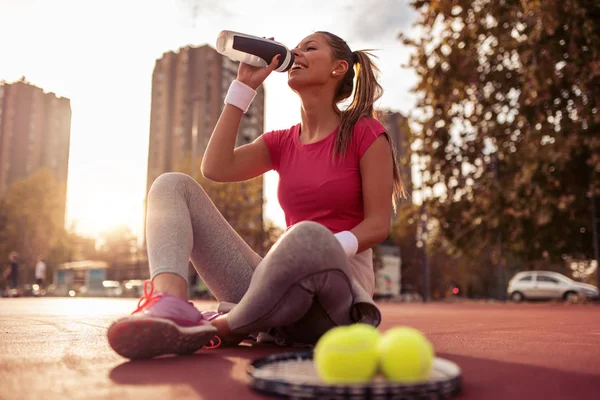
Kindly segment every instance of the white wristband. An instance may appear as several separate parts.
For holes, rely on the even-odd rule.
[[[358,240],[354,234],[349,231],[342,231],[334,235],[341,245],[345,252],[348,257],[352,257],[357,253],[358,247]]]
[[[245,113],[246,113],[257,92],[253,89],[245,84],[236,79],[231,84],[225,98],[224,103],[232,105],[240,109]]]

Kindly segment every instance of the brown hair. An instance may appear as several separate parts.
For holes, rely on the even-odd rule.
[[[344,155],[352,137],[354,126],[361,117],[375,118],[374,103],[383,95],[383,90],[377,79],[378,67],[372,62],[371,57],[376,57],[367,50],[352,51],[344,40],[329,32],[320,31],[315,33],[323,34],[332,50],[332,56],[338,60],[345,60],[348,64],[348,71],[340,82],[334,97],[334,104],[342,116],[339,131],[334,143],[333,156],[334,160]],[[399,200],[407,197],[406,191],[400,175],[395,146],[387,134],[393,157],[393,203],[395,211]],[[356,84],[356,89],[351,103],[344,111],[339,111],[338,104],[352,95],[355,75],[357,75]]]

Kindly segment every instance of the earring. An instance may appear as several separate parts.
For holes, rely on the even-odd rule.
[[[337,75],[336,74],[335,70],[334,72],[333,70],[331,74],[333,75],[331,76],[333,76]]]

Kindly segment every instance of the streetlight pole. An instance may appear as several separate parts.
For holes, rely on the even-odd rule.
[[[505,301],[504,275],[503,254],[503,242],[502,227],[498,225],[497,238],[497,250],[498,256],[496,269],[497,271],[497,281],[498,299],[501,301]],[[498,152],[494,153],[493,169],[494,167],[494,177],[497,188],[499,185],[499,171],[498,162],[499,164]],[[501,215],[504,210],[500,210]]]
[[[595,175],[594,166],[590,166],[590,184],[589,182],[590,191],[589,195],[590,201],[590,207],[592,227],[593,246],[594,258],[596,262],[597,286],[600,287],[600,252],[598,238],[597,219],[596,202],[595,204],[594,185]]]
[[[428,302],[430,297],[430,269],[427,251],[427,217],[425,205],[425,187],[423,180],[425,169],[425,160],[421,158],[420,192],[421,201],[420,208],[420,225],[419,240],[422,251],[422,275],[423,297],[423,302]]]
[[[422,251],[423,265],[422,263],[423,283],[423,302],[429,302],[430,287],[429,278],[430,274],[430,270],[428,257],[427,250],[427,216],[425,210],[425,206],[424,197],[421,200],[420,212],[421,224],[421,232],[420,239]]]
[[[503,236],[501,231],[499,231],[497,237],[498,259],[497,271],[498,277],[498,296],[500,301],[505,301],[504,274],[504,268],[502,260],[503,256],[503,243],[502,245]]]

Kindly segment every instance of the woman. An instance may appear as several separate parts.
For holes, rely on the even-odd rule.
[[[376,68],[365,51],[352,52],[344,40],[328,32],[318,32],[307,37],[294,49],[295,63],[288,73],[288,84],[301,98],[301,123],[286,130],[267,132],[250,144],[234,149],[240,122],[258,88],[278,64],[277,55],[266,68],[256,68],[242,63],[225,99],[225,106],[210,139],[201,168],[206,179],[222,182],[241,181],[254,178],[274,168],[280,175],[278,195],[289,228],[262,260],[231,228],[197,182],[187,175],[175,173],[162,174],[153,184],[148,195],[147,242],[152,283],[145,286],[145,295],[132,315],[116,322],[109,328],[108,337],[113,350],[130,359],[153,357],[164,354],[185,354],[224,344],[237,344],[250,334],[268,332],[283,344],[314,344],[323,333],[334,326],[363,322],[378,326],[380,314],[372,299],[374,288],[372,246],[384,240],[389,232],[393,199],[404,194],[392,148],[382,125],[372,117],[374,101],[381,96],[381,88],[375,77]],[[200,312],[187,299],[187,269],[190,258],[201,278],[220,302],[218,311]],[[357,74],[355,94],[349,107],[341,112],[337,105],[352,94],[356,68]]]

